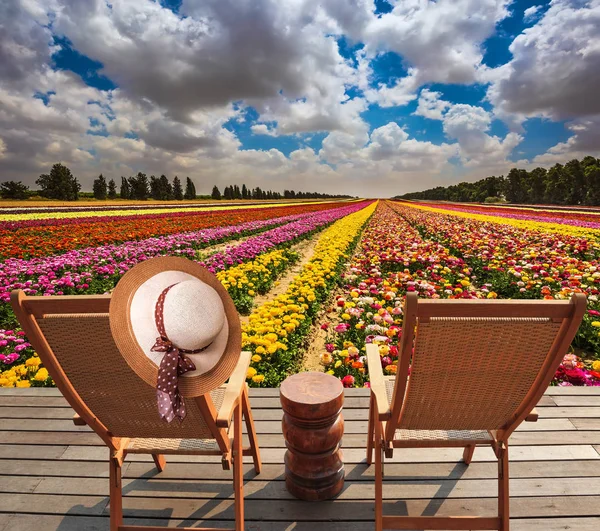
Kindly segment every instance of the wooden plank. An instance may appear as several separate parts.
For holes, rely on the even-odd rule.
[[[37,445],[65,445],[105,447],[101,439],[93,432],[54,432],[0,431],[0,444]],[[564,445],[593,444],[600,444],[600,430],[578,431],[574,427],[569,431],[519,431],[514,433],[510,440],[511,445],[517,446]],[[367,441],[366,428],[357,430],[361,433],[345,433],[342,440],[342,449],[365,449]],[[259,429],[258,439],[260,448],[283,448],[285,444],[282,433],[261,433]],[[245,437],[245,445],[248,439]]]
[[[426,479],[422,480],[387,481],[383,499],[396,500],[420,499],[497,498],[497,479],[471,480]],[[233,497],[233,484],[231,479],[218,481],[213,479],[172,481],[156,478],[123,480],[123,493],[127,496],[162,498],[225,499]],[[27,478],[12,478],[19,480],[9,485],[8,492],[63,495],[108,496],[109,482],[104,478],[59,478],[29,477]],[[554,478],[516,479],[511,482],[511,497],[566,496],[600,496],[600,478],[562,478],[558,482]],[[283,481],[265,481],[258,478],[246,483],[244,487],[246,500],[294,500],[294,496],[288,492]],[[336,499],[341,501],[374,499],[375,482],[355,482],[346,480],[344,487]],[[0,476],[0,485],[9,483],[10,476]]]
[[[548,398],[552,398],[557,406],[600,406],[600,393],[597,395],[571,396],[563,396],[545,397]]]
[[[537,408],[541,418],[600,418],[600,407],[560,407],[541,407]]]
[[[436,480],[461,479],[469,480],[486,479],[495,479],[497,475],[497,464],[492,462],[474,462],[468,467],[461,463],[387,463],[385,482],[431,479]],[[85,477],[108,478],[108,465],[106,461],[76,461],[21,459],[0,460],[0,468],[5,475],[59,477],[80,478]],[[219,464],[195,464],[191,466],[186,462],[174,462],[167,456],[167,467],[162,473],[158,473],[151,460],[132,462],[126,461],[123,466],[123,477],[130,479],[145,478],[154,478],[162,480],[170,480],[210,478],[214,480],[231,480],[232,472],[223,470]],[[511,478],[561,478],[565,477],[594,478],[600,477],[600,460],[580,460],[578,461],[526,461],[511,463]],[[245,480],[284,481],[284,467],[282,463],[264,465],[260,475],[256,476],[249,463],[245,468]],[[349,481],[360,482],[372,482],[374,477],[374,468],[363,464],[345,464],[346,477]]]
[[[19,476],[69,477],[77,478],[82,477],[107,478],[109,469],[108,461],[102,462],[89,462],[67,461],[48,460],[18,459],[8,459],[0,461],[0,469],[4,475]],[[123,466],[123,475],[127,474],[131,463],[125,462]],[[148,466],[148,475],[153,470],[155,474],[155,468]]]
[[[245,505],[247,520],[279,521],[283,518],[292,521],[373,521],[373,500],[345,502],[340,500],[336,510],[331,501],[311,504],[298,500],[282,500],[274,504],[272,500],[261,500],[247,499]],[[196,518],[233,520],[234,511],[232,498],[223,501],[176,498],[151,498],[126,496],[123,501],[125,516],[140,518]],[[26,512],[31,514],[80,515],[92,515],[107,514],[107,497],[87,496],[68,496],[37,494],[17,494],[7,493],[2,498],[2,506],[6,512]],[[538,518],[555,516],[568,517],[598,516],[600,500],[598,496],[580,497],[541,497],[511,498],[511,513],[513,517],[534,517]],[[458,499],[435,500],[433,504],[430,500],[384,500],[384,511],[388,514],[430,515],[447,516],[491,515],[495,513],[497,501],[492,498]]]
[[[574,418],[570,420],[577,430],[600,430],[600,418]]]
[[[515,445],[546,445],[583,444],[596,444],[600,445],[600,430],[596,431],[576,431],[552,432],[515,432],[510,439],[510,444]]]
[[[93,517],[68,515],[62,516],[17,514],[19,515],[0,515],[0,531],[109,531],[109,522],[106,516]],[[247,529],[253,531],[372,531],[373,523],[368,521],[354,522],[350,521],[334,522],[296,522],[288,521],[274,522],[254,521],[246,519]],[[600,517],[572,518],[511,518],[511,531],[563,531],[567,530],[586,531],[597,531],[600,527]],[[153,525],[169,526],[175,529],[183,526],[192,527],[207,525],[216,528],[230,528],[233,522],[221,520],[178,520],[125,518],[124,524],[148,526]],[[8,523],[10,519],[10,526],[3,529],[1,524],[3,517]]]
[[[576,395],[585,396],[593,395],[597,396],[599,392],[597,387],[577,386],[562,387],[556,386],[549,386],[545,392],[545,395],[550,396],[578,396]]]
[[[521,461],[575,460],[588,459],[600,459],[600,457],[592,445],[547,445],[543,446],[510,446],[510,462]],[[462,448],[412,448],[410,449],[395,449],[393,458],[386,462],[460,462],[462,458]],[[59,459],[68,460],[88,460],[97,461],[106,459],[106,449],[101,447],[69,446]],[[263,463],[282,463],[285,452],[285,448],[265,448],[261,453]],[[356,449],[351,448],[344,450],[344,463],[360,463],[364,461],[366,452],[364,448]],[[172,462],[219,462],[219,458],[215,456],[180,456],[174,455],[169,457]],[[491,448],[477,448],[473,461],[490,461],[495,462],[496,458]],[[4,457],[18,457],[22,450],[10,447],[0,447],[4,452]],[[131,462],[148,460],[149,456],[132,454],[127,457]],[[41,459],[48,459],[44,454]]]

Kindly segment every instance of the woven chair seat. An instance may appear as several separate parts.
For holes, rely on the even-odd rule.
[[[209,452],[212,453],[221,453],[218,445],[215,439],[180,439],[158,438],[135,438],[130,440],[127,450],[128,453],[149,453],[172,454],[193,454]]]
[[[466,441],[492,442],[493,438],[486,430],[419,430],[397,429],[394,435],[394,440],[429,441],[451,441],[455,440]],[[384,377],[387,397],[389,403],[391,404],[395,383],[395,376]]]

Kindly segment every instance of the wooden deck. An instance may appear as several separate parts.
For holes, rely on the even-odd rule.
[[[55,389],[0,389],[0,531],[56,531],[108,530],[108,477],[107,450],[87,427],[75,427],[70,420],[73,412]],[[512,531],[600,530],[600,388],[550,388],[539,405],[539,423],[525,423],[511,439],[511,527]],[[364,465],[368,409],[365,390],[347,390],[344,412],[346,427],[343,443],[346,468],[346,487],[335,501],[316,503],[297,501],[287,493],[283,479],[284,444],[280,426],[281,414],[277,389],[252,390],[250,396],[258,431],[264,466],[261,476],[255,476],[248,465],[245,478],[247,529],[266,531],[284,530],[305,531],[360,531],[373,529],[374,505],[373,469]],[[123,467],[126,523],[152,525],[197,526],[210,521],[211,527],[230,527],[233,516],[231,472],[224,472],[213,457],[167,457],[168,468],[159,475],[148,457],[131,455]],[[396,450],[393,462],[385,465],[385,513],[425,515],[470,514],[493,515],[496,509],[496,466],[491,449],[479,448],[469,468],[459,462],[462,452],[456,449]]]

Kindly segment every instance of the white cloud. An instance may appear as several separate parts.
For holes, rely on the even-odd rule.
[[[450,102],[440,99],[442,95],[440,92],[432,91],[428,89],[423,89],[420,94],[417,108],[413,114],[436,120],[443,120],[443,113],[451,106]]]
[[[276,129],[270,128],[265,124],[260,123],[262,124],[256,124],[251,126],[251,130],[254,134],[261,135],[271,136],[275,137],[278,136]]]
[[[600,113],[600,100],[597,96],[597,88],[600,84],[600,1],[554,0],[540,21],[515,38],[509,47],[514,59],[488,75],[491,83],[487,96],[496,109],[496,113],[514,126],[514,115],[522,120],[534,116],[548,117],[554,120],[574,119]]]
[[[435,2],[426,2],[419,0],[407,0],[395,3],[393,11],[371,20],[364,30],[363,37],[369,52],[374,53],[379,50],[393,51],[401,55],[408,64],[414,68],[413,73],[418,85],[430,82],[457,83],[471,83],[476,81],[476,73],[481,64],[483,53],[480,45],[493,34],[497,23],[508,16],[508,6],[511,0],[439,0]]]
[[[492,117],[490,113],[481,107],[464,104],[453,104],[443,117],[443,126],[445,134],[450,138],[458,141],[461,159],[466,167],[483,170],[488,168],[505,167],[509,164],[508,159],[512,151],[522,140],[522,136],[516,133],[508,133],[504,139],[488,134],[492,121]]]
[[[531,22],[535,20],[539,17],[539,13],[543,6],[539,5],[535,5],[525,9],[523,18],[525,22]]]

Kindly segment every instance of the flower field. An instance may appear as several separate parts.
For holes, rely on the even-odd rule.
[[[188,230],[172,235],[171,214],[166,214],[162,219],[164,226],[155,225],[154,231],[160,230],[167,235],[75,250],[33,258],[9,258],[0,263],[0,386],[51,385],[48,375],[28,359],[37,357],[18,329],[18,323],[9,305],[10,291],[22,288],[28,295],[99,294],[110,292],[116,285],[121,276],[135,264],[156,256],[168,255],[183,256],[199,261],[213,272],[226,272],[228,276],[222,277],[242,313],[248,313],[252,309],[254,296],[265,291],[296,259],[292,247],[300,241],[313,236],[337,220],[365,208],[367,202],[337,202],[300,204],[263,210],[258,208],[235,214],[218,212],[208,219],[202,214],[185,216],[186,222],[179,220]],[[229,241],[233,242],[224,249],[210,252],[214,246]],[[212,227],[216,220],[221,223],[230,222],[227,226]],[[145,217],[139,217],[136,226],[143,225]]]
[[[570,351],[555,376],[554,384],[600,386],[600,215],[594,211],[394,201],[347,201],[199,211],[192,208],[182,212],[142,210],[135,214],[91,216],[82,211],[79,217],[36,219],[0,222],[3,243],[0,264],[0,386],[49,386],[53,383],[18,325],[8,303],[10,290],[19,288],[32,295],[109,293],[125,272],[139,262],[160,255],[184,256],[199,262],[216,274],[232,297],[243,319],[243,346],[252,352],[252,363],[247,375],[250,386],[270,387],[279,385],[287,375],[302,370],[313,350],[324,370],[340,378],[346,387],[369,386],[365,354],[366,343],[378,344],[384,373],[394,375],[402,331],[402,308],[405,294],[411,290],[426,298],[455,298],[568,299],[573,292],[584,292],[588,298],[588,311]],[[317,335],[324,344],[315,349]]]
[[[552,230],[543,224],[529,222],[531,228],[522,228],[522,219],[486,215],[484,219],[461,208],[459,216],[454,208],[408,203],[387,202],[380,206],[363,234],[359,250],[343,274],[343,287],[333,303],[337,309],[336,319],[323,325],[327,332],[326,348],[320,357],[326,371],[339,377],[347,387],[368,385],[368,371],[365,365],[365,343],[378,343],[385,374],[395,374],[399,342],[402,332],[402,305],[405,292],[413,291],[426,298],[547,298],[568,299],[573,292],[584,292],[588,298],[588,312],[573,344],[574,352],[566,357],[555,377],[554,384],[600,386],[600,269],[597,234],[588,228],[584,238],[578,225],[552,223]]]

